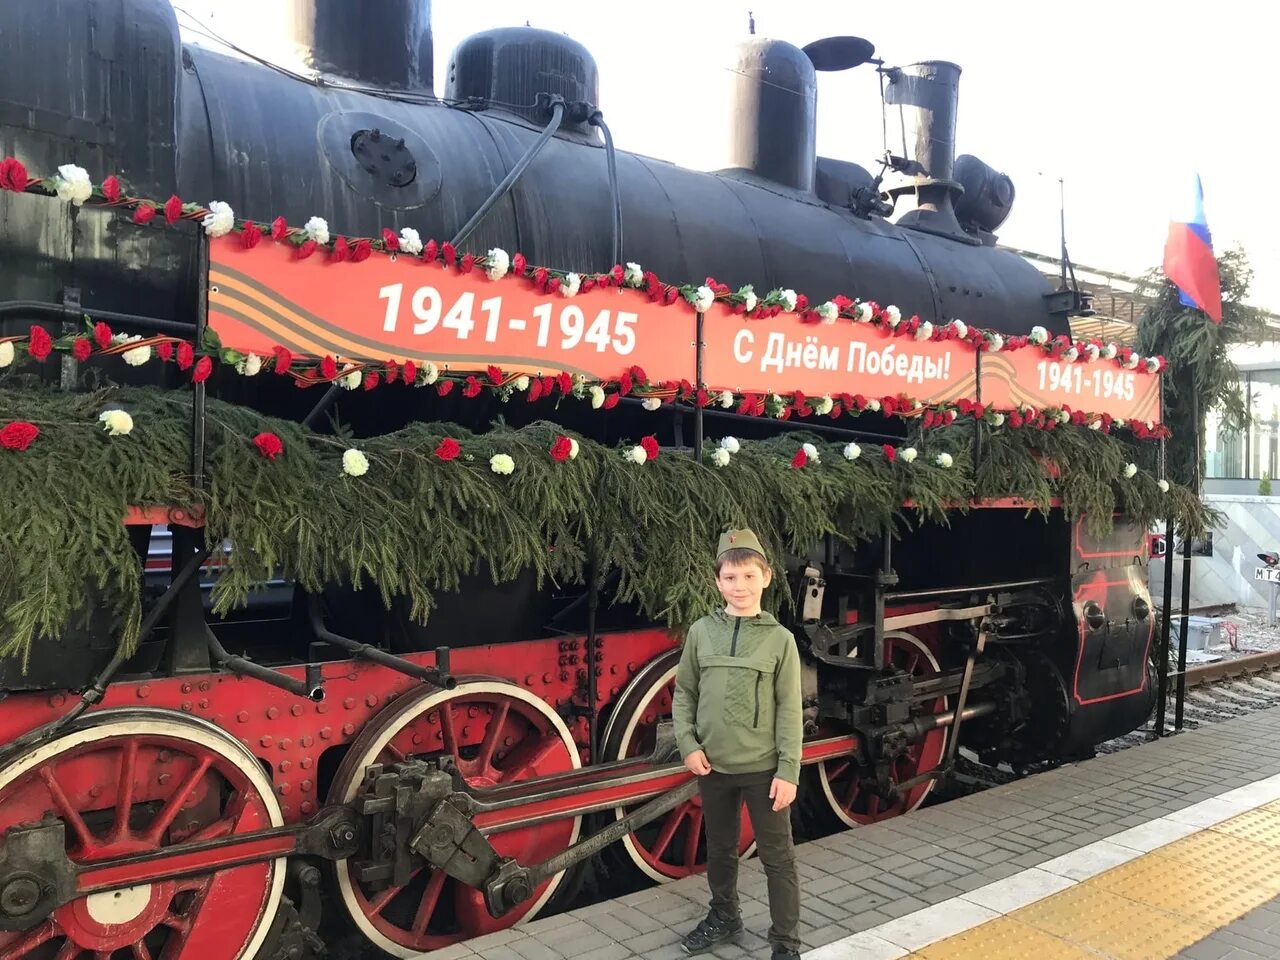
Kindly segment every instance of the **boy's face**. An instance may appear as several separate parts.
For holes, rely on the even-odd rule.
[[[726,603],[726,610],[733,616],[755,616],[761,612],[761,600],[763,592],[770,584],[772,575],[770,570],[755,562],[736,564],[726,562],[721,567],[716,580],[718,588]]]

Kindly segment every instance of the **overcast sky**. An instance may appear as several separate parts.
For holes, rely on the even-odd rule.
[[[584,0],[546,0],[536,3],[437,1],[434,5],[436,89],[442,90],[449,53],[463,37],[478,30],[526,23],[567,33],[591,49],[601,69],[601,105],[621,148],[700,168],[718,166],[724,84],[733,44],[747,33],[748,9],[754,13],[757,33],[803,45],[824,35],[853,34],[869,38],[889,65],[939,58],[961,65],[958,152],[973,153],[1015,179],[1015,210],[1000,232],[1000,242],[1053,255],[1059,253],[1058,178],[1065,179],[1068,244],[1074,262],[1133,274],[1160,264],[1169,217],[1186,204],[1192,172],[1200,172],[1216,249],[1243,244],[1257,273],[1252,300],[1280,312],[1280,202],[1271,165],[1277,155],[1273,28],[1259,21],[1263,9],[1238,0],[1204,4],[1134,0],[1078,0],[1066,3],[913,0],[910,4],[785,0],[656,0],[622,5]],[[819,76],[818,152],[861,163],[874,170],[882,145],[878,80],[872,67]],[[180,0],[175,4],[259,55],[283,57],[284,0]]]

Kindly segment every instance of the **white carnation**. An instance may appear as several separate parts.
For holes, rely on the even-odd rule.
[[[134,425],[131,416],[125,411],[118,409],[109,409],[100,414],[99,419],[111,436],[128,435],[132,430]]]
[[[490,459],[490,467],[493,472],[502,475],[509,475],[513,472],[515,464],[513,458],[509,455],[500,453],[493,455]]]
[[[1085,348],[1085,353],[1087,362],[1095,362],[1099,359],[1101,352],[1100,348],[1095,344],[1089,343]]]
[[[625,264],[624,273],[624,284],[630,287],[639,287],[644,283],[643,270],[640,264],[635,262],[629,262]]]
[[[405,227],[401,229],[399,236],[399,249],[411,255],[417,255],[421,253],[423,249],[423,243],[419,233],[416,229],[409,227]]]
[[[1089,429],[1097,431],[1101,428],[1102,424],[1102,420],[1099,418],[1090,421],[1088,425]]]
[[[13,363],[15,356],[15,348],[11,341],[0,342],[0,369],[7,367]]]
[[[1138,471],[1138,467],[1133,462],[1127,464],[1124,470],[1124,475],[1126,479],[1130,479],[1134,477]]]
[[[570,436],[570,453],[569,455],[570,459],[575,459],[579,452],[580,447],[578,441]]]
[[[644,409],[651,412],[659,409],[661,405],[661,400],[656,397],[645,397],[642,402]]]
[[[966,339],[968,335],[968,329],[966,324],[962,321],[957,319],[952,321],[952,326],[958,338],[962,339]]]
[[[260,372],[262,364],[262,359],[256,353],[250,353],[243,362],[243,368],[240,372],[245,376],[250,377],[256,376]]]
[[[861,454],[861,448],[856,442],[850,442],[844,447],[843,452],[844,457],[851,461],[856,460]]]
[[[734,396],[732,392],[728,390],[723,390],[718,397],[719,403],[722,408],[731,408],[734,402]]]
[[[605,391],[599,386],[594,385],[589,388],[591,400],[591,405],[593,409],[600,409],[603,405],[605,398]]]
[[[235,224],[234,211],[230,205],[222,201],[212,201],[209,206],[209,211],[201,221],[208,236],[215,238],[224,236],[231,232]]]
[[[808,460],[814,463],[820,463],[820,452],[813,443],[803,443],[802,448],[805,453]]]
[[[923,321],[917,329],[915,336],[917,340],[927,340],[931,338],[933,333],[933,324],[929,321]]]
[[[694,302],[694,306],[697,311],[704,313],[710,309],[714,301],[715,293],[709,286],[703,285],[697,288]]]
[[[855,316],[857,321],[862,322],[869,322],[873,316],[873,310],[870,304],[866,302],[862,302],[857,305]]]
[[[877,399],[871,398],[873,399],[868,400],[865,409],[872,412],[879,412],[882,407],[881,402]]]
[[[506,276],[511,266],[511,260],[507,252],[500,248],[491,248],[486,255],[485,272],[489,279],[496,280]]]
[[[785,311],[791,312],[795,310],[798,299],[796,292],[793,289],[785,288],[778,291],[778,296]]]
[[[831,301],[826,301],[817,307],[816,311],[824,324],[833,324],[838,316],[838,307]]]
[[[1149,373],[1156,373],[1158,370],[1160,365],[1158,359],[1154,357],[1148,357],[1145,362],[1146,368]]]
[[[517,377],[513,384],[515,390],[520,391],[525,391],[529,389],[530,385],[530,378],[526,375],[522,375]]]
[[[993,335],[989,343],[989,352],[1000,352],[1004,346],[1004,337],[998,333]]]
[[[344,473],[354,477],[363,476],[369,470],[369,462],[365,455],[357,449],[349,448],[344,453],[342,459],[342,466]]]
[[[997,412],[992,415],[992,422],[994,426],[1002,426],[1006,419],[1004,413]]]
[[[712,452],[711,458],[714,465],[718,467],[723,467],[728,465],[731,461],[731,455],[729,451],[723,448],[718,448]]]
[[[73,164],[65,164],[58,167],[57,194],[60,199],[70,202],[77,206],[81,205],[92,196],[93,186],[88,173],[85,169]]]
[[[1062,358],[1065,362],[1075,362],[1078,358],[1079,354],[1077,348],[1073,346],[1063,353]]]
[[[1047,342],[1050,337],[1046,328],[1037,324],[1032,329],[1028,338],[1031,343],[1041,345]]]
[[[421,373],[422,383],[426,385],[434,384],[439,379],[439,371],[436,365],[432,362],[426,361],[422,367]]]
[[[562,296],[567,297],[572,297],[577,295],[580,289],[581,282],[581,278],[579,274],[571,272],[567,274],[563,279],[559,289]]]
[[[134,366],[140,366],[144,364],[151,358],[152,350],[151,346],[141,346],[126,351],[122,354],[122,358],[127,365]],[[131,341],[143,339],[140,335],[127,338]]]
[[[307,238],[321,245],[328,243],[330,238],[329,227],[325,219],[313,215],[306,223],[303,228]]]
[[[907,447],[899,451],[899,455],[904,462],[910,463],[915,461],[918,456],[918,451],[913,447]]]
[[[744,306],[747,313],[749,313],[755,309],[758,303],[758,299],[752,287],[748,285],[738,292],[744,297]]]
[[[354,391],[360,386],[363,378],[361,371],[354,370],[340,378],[339,383],[345,389]]]
[[[820,400],[816,401],[815,412],[819,415],[825,415],[830,414],[834,407],[834,400],[828,395],[824,395]]]
[[[935,464],[944,469],[950,469],[953,465],[953,458],[949,453],[943,452],[938,455],[935,459]]]
[[[740,450],[740,441],[736,438],[732,436],[726,436],[720,440],[719,448],[724,450],[731,454],[737,454]]]
[[[625,453],[626,458],[635,464],[644,464],[648,458],[647,452],[642,446],[637,445],[628,449]]]
[[[1168,481],[1164,479],[1160,479],[1158,482],[1158,485],[1162,493],[1168,493],[1170,489],[1170,485]]]
[[[884,312],[888,319],[891,326],[896,327],[901,320],[901,313],[898,307],[894,305],[889,305]]]
[[[1103,359],[1111,359],[1115,358],[1118,352],[1118,346],[1113,342],[1108,342],[1102,349],[1100,354]]]
[[[1124,364],[1125,369],[1136,369],[1140,359],[1136,353],[1130,354],[1129,359]]]

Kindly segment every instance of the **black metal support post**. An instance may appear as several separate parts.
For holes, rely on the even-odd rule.
[[[1173,569],[1173,520],[1170,516],[1166,521],[1164,564],[1164,582],[1160,638],[1157,645],[1158,655],[1157,674],[1158,678],[1155,734],[1156,738],[1164,737],[1168,692],[1170,639],[1171,628]]]
[[[194,385],[192,420],[192,445],[191,460],[192,482],[197,492],[204,489],[206,395],[206,383],[202,381]],[[198,260],[199,264],[197,305],[195,323],[195,342],[197,347],[203,344],[208,312],[209,261],[209,241],[201,234],[198,239]]]
[[[699,312],[696,314],[695,337],[695,373],[696,389],[701,390],[706,389],[703,378],[704,348],[704,326],[705,318],[703,313]],[[704,439],[704,422],[702,405],[695,401],[694,410],[694,458],[696,462],[701,462]]]

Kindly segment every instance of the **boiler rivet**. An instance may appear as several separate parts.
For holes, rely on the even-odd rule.
[[[378,702],[378,696],[371,694],[366,697],[365,702],[368,707],[373,707],[377,706]]]
[[[144,684],[137,689],[137,696],[142,699],[145,699],[149,697],[151,690],[150,685]]]
[[[260,745],[265,748],[271,746],[273,742],[273,738],[268,735],[263,735],[260,740]]]
[[[249,715],[247,711],[240,711],[237,715],[238,722],[245,723],[249,721]]]
[[[348,723],[343,726],[343,731],[345,735],[349,736],[353,735],[355,728],[354,724]]]
[[[348,710],[353,709],[356,701],[353,697],[348,697],[344,699],[343,704],[344,708]]]
[[[278,708],[274,706],[270,706],[266,711],[266,718],[273,720],[278,716],[279,712]]]
[[[301,716],[303,712],[303,707],[299,704],[294,704],[291,708],[291,712],[292,716],[297,717]]]
[[[323,740],[329,740],[332,736],[332,730],[330,727],[326,726],[319,731],[320,738]]]

